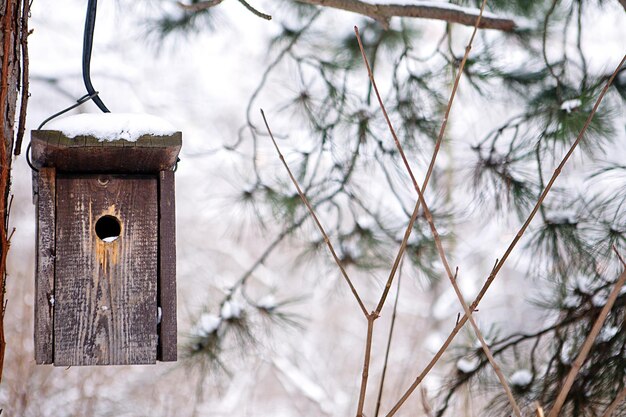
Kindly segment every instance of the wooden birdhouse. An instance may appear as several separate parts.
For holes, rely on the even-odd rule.
[[[124,115],[75,115],[50,125],[50,130],[32,131],[32,165],[37,170],[33,184],[37,218],[37,231],[35,303],[35,359],[38,364],[53,364],[57,366],[147,364],[163,361],[175,361],[177,356],[174,169],[181,146],[181,133],[170,129],[150,129],[145,118],[129,128],[129,118]]]

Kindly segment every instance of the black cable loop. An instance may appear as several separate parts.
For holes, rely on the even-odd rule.
[[[69,111],[90,100],[93,100],[98,94],[98,92],[94,92],[93,94],[87,94],[78,99],[76,103],[54,114],[47,118],[38,126],[37,130],[41,130],[46,123],[55,118]],[[34,172],[40,172],[32,163],[30,158],[31,142],[29,142],[26,151],[26,159],[29,166]]]
[[[27,163],[31,169],[33,171],[38,173],[39,171],[40,170],[33,165],[30,157],[31,145],[32,142],[29,142],[26,150],[25,155]]]
[[[39,125],[38,130],[40,130],[46,123],[55,118],[75,108],[84,103],[97,97],[99,93],[95,92],[91,94],[87,94],[78,99],[76,103],[54,114],[46,119]]]

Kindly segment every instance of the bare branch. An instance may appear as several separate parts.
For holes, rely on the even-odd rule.
[[[368,378],[369,372],[369,368],[371,360],[371,352],[373,332],[373,327],[375,319],[378,317],[375,313],[373,313],[367,316],[368,325],[367,330],[366,344],[362,374],[362,377],[357,412],[357,417],[364,417],[363,411]]]
[[[432,234],[440,257],[450,281],[467,317],[468,317],[485,354],[493,368],[507,396],[516,416],[521,417],[521,412],[514,398],[511,390],[507,382],[489,348],[468,306],[465,302],[462,294],[456,282],[458,271],[458,267],[453,277],[452,271],[447,260],[440,237],[436,228],[432,215],[424,198],[422,190],[419,187],[397,135],[389,118],[376,84],[359,35],[358,28],[354,27],[360,49],[367,68],[369,77],[371,81],[381,109],[387,122],[390,132],[414,186],[424,211],[425,216],[431,229]],[[481,18],[487,0],[483,0],[479,15],[475,24],[474,33],[475,34]],[[446,116],[442,125],[442,132],[445,128],[447,118]],[[473,35],[469,42],[473,41],[474,35]]]
[[[22,79],[20,93],[21,94],[18,127],[14,150],[14,155],[20,155],[21,151],[21,147],[25,131],[26,123],[26,113],[30,94],[29,89],[29,65],[28,42],[28,37],[30,33],[28,26],[28,21],[30,14],[30,0],[24,0],[21,17],[20,40],[22,58],[21,81]]]
[[[482,298],[504,264],[508,257],[523,235],[528,226],[536,214],[548,193],[575,149],[581,141],[608,89],[626,60],[626,54],[620,62],[604,87],[598,98],[577,138],[563,158],[561,162],[554,172],[535,206],[502,257],[497,263],[491,272],[487,280],[471,305],[472,310],[476,309]],[[452,331],[439,350],[401,398],[392,411],[398,409],[410,396],[428,373],[440,359],[462,327],[464,326],[468,319],[465,314],[462,319],[457,323]]]
[[[544,412],[543,408],[540,404],[539,402],[535,402],[535,404],[534,404],[536,409],[535,412],[536,417],[544,417]]]
[[[315,222],[322,236],[340,270],[342,275],[349,286],[359,306],[363,313],[369,320],[370,316],[357,291],[348,275],[331,242],[308,199],[304,194],[293,174],[288,166],[272,133],[264,113],[261,109],[261,113],[267,130],[282,163],[286,169],[290,178],[296,189],[301,199],[309,211]]]
[[[419,5],[420,2],[411,2],[417,4],[389,4],[369,3],[358,0],[295,0],[301,3],[328,7],[347,11],[367,16],[379,22],[386,28],[391,17],[405,17],[441,20],[453,23],[457,23],[468,26],[474,26],[479,13],[478,9],[472,9],[446,3],[441,3],[441,7],[430,2]],[[482,17],[479,28],[492,29],[508,32],[514,31],[518,26],[512,19],[503,18],[493,15]]]
[[[421,189],[424,193],[430,180],[441,145],[458,86],[474,40],[478,28],[482,19],[482,12],[485,6],[484,1],[474,23],[474,30],[466,47],[464,55],[459,67],[447,105],[428,169],[423,183]],[[416,203],[397,255],[395,259],[384,290],[376,309],[376,313],[380,314],[393,281],[396,271],[404,253],[411,233],[419,212],[420,200],[418,199]],[[391,131],[397,145],[400,145],[383,104],[379,93],[370,67],[358,34],[358,28],[355,27],[355,31],[363,59],[367,68],[369,77],[378,99],[387,123]],[[414,187],[418,186],[413,177]],[[405,165],[409,165],[408,164],[404,158]]]
[[[620,391],[616,397],[607,408],[602,417],[611,417],[620,404],[626,399],[626,387]],[[625,2],[625,7],[626,5],[626,0]]]
[[[378,417],[381,403],[385,380],[389,357],[395,325],[397,313],[397,307],[400,294],[401,283],[402,273],[402,265],[401,265],[398,273],[397,288],[396,295],[393,308],[388,336],[384,360],[378,395],[376,405],[374,417]]]
[[[593,326],[570,370],[550,412],[547,417],[556,417],[558,416],[570,390],[595,341],[599,334],[605,321],[619,294],[626,282],[626,268],[618,279],[605,304]]]

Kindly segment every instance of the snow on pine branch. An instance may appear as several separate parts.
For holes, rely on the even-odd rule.
[[[533,376],[530,370],[526,369],[520,369],[515,371],[510,378],[511,385],[519,387],[524,387],[528,386],[532,382]]]
[[[404,4],[399,1],[389,1],[369,2],[358,0],[297,0],[298,2],[343,10],[371,17],[386,26],[392,17],[408,17],[441,20],[453,23],[457,23],[468,26],[474,26],[479,13],[478,9],[455,5],[447,2],[429,1],[417,1]],[[480,28],[499,30],[509,32],[515,30],[518,26],[514,20],[496,15],[488,12],[484,12],[479,25]]]
[[[459,12],[476,17],[481,13],[479,8],[461,6],[443,1],[412,1],[407,4],[402,4],[397,0],[381,0],[376,2],[366,1],[366,3],[381,5],[396,5],[430,8],[450,11]],[[483,13],[483,17],[492,18],[499,18],[501,17],[491,12],[485,11]]]

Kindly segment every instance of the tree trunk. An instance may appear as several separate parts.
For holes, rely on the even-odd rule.
[[[2,373],[6,343],[4,335],[5,292],[6,278],[6,262],[9,243],[7,230],[8,220],[11,163],[14,138],[16,109],[21,76],[20,65],[20,45],[22,38],[22,8],[21,0],[0,0],[0,46],[0,58],[2,62],[0,72],[0,131],[2,135],[2,143],[0,147],[0,210],[1,214],[0,219],[0,325],[0,382],[2,378]]]

